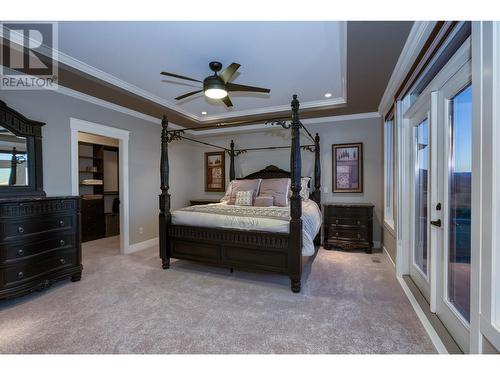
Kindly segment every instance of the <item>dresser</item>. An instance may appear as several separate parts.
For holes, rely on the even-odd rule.
[[[370,203],[328,203],[323,205],[324,221],[324,249],[330,249],[333,247],[346,250],[357,249],[365,249],[367,253],[372,253],[373,241],[373,209],[374,205]]]
[[[46,197],[16,197],[0,198],[0,299],[14,297],[47,287],[57,280],[68,277],[73,281],[80,280],[82,271],[81,256],[80,227],[80,197]]]

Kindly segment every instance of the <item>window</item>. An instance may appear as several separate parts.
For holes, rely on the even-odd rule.
[[[384,200],[384,221],[394,230],[394,157],[394,118],[390,117],[384,124],[384,134],[385,140],[384,144],[385,166]]]

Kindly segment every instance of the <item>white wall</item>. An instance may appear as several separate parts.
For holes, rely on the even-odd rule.
[[[349,120],[306,126],[312,134],[318,132],[321,138],[322,196],[322,202],[370,202],[375,205],[374,214],[374,241],[381,241],[382,235],[383,203],[383,139],[382,122],[380,118]],[[332,144],[362,142],[364,155],[364,193],[332,193]],[[290,131],[272,127],[268,130],[249,133],[204,137],[200,139],[211,143],[229,148],[230,140],[234,140],[236,148],[275,146],[287,145],[291,144]],[[272,164],[289,171],[290,149],[278,150],[254,151],[238,156],[235,163],[236,177],[241,177]],[[215,150],[206,146],[196,145],[193,166],[193,198],[220,198],[224,193],[208,193],[204,191],[204,152]],[[314,176],[314,154],[308,151],[302,151],[302,176]],[[301,144],[313,144],[302,131]],[[226,153],[226,175],[229,182],[229,158]]]
[[[144,120],[61,94],[56,91],[0,91],[0,100],[29,118],[47,123],[42,129],[43,141],[43,159],[44,189],[48,195],[71,195],[70,121],[71,117],[130,131],[129,155],[130,197],[130,244],[138,243],[158,236],[158,200],[160,182],[159,173],[161,125]],[[172,173],[171,183],[172,205],[176,208],[186,205],[192,195],[190,188],[189,175],[192,146],[188,142],[172,144],[170,148],[170,162]],[[138,230],[143,227],[143,234]]]

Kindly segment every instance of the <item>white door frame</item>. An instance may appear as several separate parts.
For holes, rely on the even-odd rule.
[[[130,252],[129,232],[129,176],[128,178],[129,168],[128,164],[129,156],[129,131],[124,130],[75,118],[70,118],[71,142],[71,181],[72,195],[79,195],[79,173],[78,150],[78,132],[85,132],[117,139],[119,140],[119,179],[120,219],[120,252],[123,254]]]

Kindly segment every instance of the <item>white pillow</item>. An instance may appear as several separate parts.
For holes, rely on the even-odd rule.
[[[254,190],[249,190],[245,191],[240,191],[236,192],[236,198],[235,205],[240,206],[253,206],[253,200],[255,192]]]
[[[221,203],[228,203],[230,201],[231,193],[232,189],[233,181],[231,181],[225,193],[225,194],[220,200]]]
[[[303,201],[307,201],[309,200],[310,192],[309,183],[311,179],[308,177],[304,177],[302,178],[301,179],[301,188],[300,195]]]

